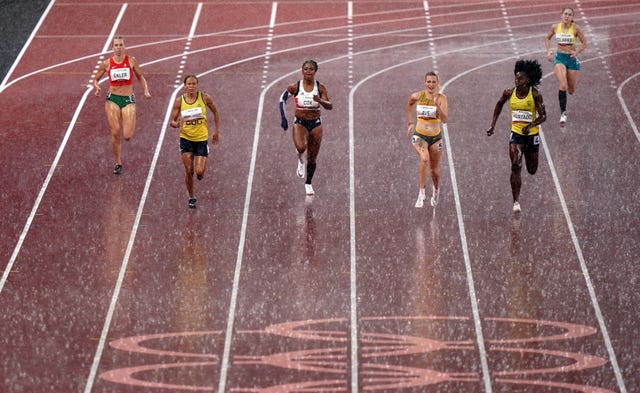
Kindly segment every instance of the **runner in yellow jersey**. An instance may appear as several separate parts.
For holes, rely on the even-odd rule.
[[[578,59],[578,55],[587,48],[587,43],[586,38],[582,30],[573,20],[574,12],[571,7],[564,7],[562,11],[561,22],[557,24],[552,25],[546,36],[545,43],[547,59],[552,62],[551,40],[555,35],[557,43],[557,48],[554,63],[554,73],[559,85],[559,94],[558,92],[560,111],[560,126],[564,126],[567,119],[566,109],[567,105],[567,92],[572,95],[575,91],[580,73],[580,63]],[[580,42],[580,47],[576,46],[578,38]]]
[[[180,150],[185,170],[185,181],[189,197],[188,206],[196,209],[196,201],[193,178],[194,172],[199,180],[204,177],[209,150],[208,144],[209,130],[207,118],[207,107],[211,110],[214,120],[214,130],[211,136],[211,142],[216,145],[219,141],[219,114],[217,108],[210,95],[198,90],[198,78],[194,75],[187,75],[184,80],[185,93],[175,100],[170,117],[170,125],[175,128],[180,128]]]
[[[425,76],[425,89],[411,94],[407,102],[406,111],[408,121],[407,136],[412,137],[411,142],[413,147],[420,159],[418,180],[419,186],[419,194],[415,205],[416,209],[423,207],[426,194],[427,173],[430,171],[433,186],[433,190],[430,202],[433,207],[437,206],[439,194],[439,182],[440,178],[439,165],[443,147],[442,138],[441,123],[446,123],[448,119],[448,102],[447,97],[439,92],[439,77],[434,71],[428,71]],[[416,122],[414,121],[414,105]]]
[[[511,111],[511,130],[509,142],[509,154],[511,165],[511,173],[510,178],[513,200],[513,213],[520,213],[521,209],[519,202],[522,179],[521,181],[522,158],[524,154],[527,171],[532,175],[536,173],[538,165],[539,143],[539,125],[546,120],[546,112],[541,94],[536,87],[540,83],[542,76],[542,70],[540,64],[534,60],[517,60],[514,70],[515,78],[515,87],[504,90],[495,107],[491,125],[487,132],[488,137],[493,135],[496,122],[504,105],[508,100]]]

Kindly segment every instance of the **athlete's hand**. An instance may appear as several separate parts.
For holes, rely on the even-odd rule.
[[[488,136],[492,136],[494,133],[494,126],[492,126],[486,131],[487,135]]]

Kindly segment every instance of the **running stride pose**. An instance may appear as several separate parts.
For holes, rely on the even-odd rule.
[[[133,90],[133,73],[142,85],[145,98],[151,98],[148,86],[136,59],[125,54],[125,44],[122,36],[118,36],[113,39],[113,47],[114,55],[101,63],[93,81],[93,86],[95,90],[95,96],[100,96],[99,79],[108,72],[109,82],[109,92],[106,99],[105,109],[111,134],[111,141],[115,162],[113,173],[119,175],[122,170],[122,159],[120,137],[120,125],[122,121],[122,134],[125,140],[129,141],[134,135],[136,122],[136,102]]]
[[[547,59],[552,61],[551,39],[555,35],[557,43],[557,49],[554,64],[554,73],[559,85],[559,94],[558,92],[560,110],[561,114],[560,119],[560,125],[564,126],[567,119],[566,109],[567,103],[567,91],[572,95],[575,91],[580,72],[580,63],[577,57],[580,53],[586,49],[587,43],[585,36],[581,28],[573,22],[574,10],[569,7],[565,7],[562,11],[561,23],[552,25],[546,36],[545,43]],[[579,48],[576,47],[578,37],[581,44]]]
[[[513,212],[518,214],[521,210],[519,199],[521,182],[522,157],[524,156],[528,173],[532,175],[536,173],[538,165],[539,143],[539,125],[546,120],[546,113],[542,96],[536,87],[542,78],[542,70],[540,64],[534,60],[518,60],[515,64],[514,72],[515,76],[515,87],[504,90],[495,107],[490,128],[486,131],[488,136],[493,135],[496,122],[504,105],[508,100],[511,111],[511,132],[509,142],[509,155],[511,163],[511,175],[510,180],[513,199]]]
[[[219,141],[219,114],[216,106],[209,94],[198,90],[198,78],[194,75],[187,75],[184,79],[184,86],[185,94],[175,100],[170,117],[170,125],[175,128],[180,128],[180,150],[185,170],[185,181],[189,197],[188,206],[196,209],[196,198],[194,192],[194,185],[193,176],[195,171],[198,180],[202,179],[205,172],[209,150],[208,143],[208,133],[207,108],[211,109],[214,119],[214,131],[211,136],[211,142],[217,145]]]
[[[281,127],[285,130],[289,129],[284,106],[290,95],[294,97],[296,108],[293,128],[292,132],[294,144],[298,155],[297,176],[301,178],[305,177],[305,162],[303,155],[307,150],[306,165],[306,174],[305,189],[306,195],[313,196],[314,192],[312,185],[312,181],[316,168],[316,161],[322,140],[323,130],[321,118],[321,107],[328,110],[333,108],[332,104],[329,99],[326,87],[314,79],[319,65],[313,60],[306,60],[302,66],[303,79],[287,87],[280,98]]]
[[[415,206],[417,208],[423,208],[426,197],[426,191],[427,171],[430,170],[433,186],[433,190],[430,202],[432,207],[438,204],[440,172],[439,173],[439,164],[443,148],[442,135],[440,127],[441,123],[446,123],[448,119],[448,102],[447,97],[439,92],[439,78],[435,72],[431,71],[426,73],[424,81],[425,89],[411,94],[407,102],[406,111],[408,121],[407,136],[412,137],[411,142],[420,159],[418,180],[419,186],[419,194]],[[416,116],[417,122],[414,129],[413,110],[414,104],[416,108]]]

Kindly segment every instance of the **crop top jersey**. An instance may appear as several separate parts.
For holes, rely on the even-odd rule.
[[[576,44],[576,36],[574,32],[574,24],[572,23],[570,24],[569,29],[565,32],[563,32],[563,23],[558,23],[556,31],[556,40],[558,45],[565,46],[572,46]]]
[[[320,110],[320,104],[313,99],[314,95],[320,95],[319,86],[319,82],[314,80],[314,87],[312,91],[308,92],[304,90],[304,85],[301,79],[298,83],[298,91],[294,98],[297,111],[298,110]]]
[[[426,91],[422,90],[416,104],[416,116],[417,120],[416,131],[417,132],[424,135],[431,136],[439,134],[440,130],[438,129],[436,133],[428,132],[424,131],[425,127],[420,127],[426,123],[440,122],[440,115],[437,110],[437,107],[434,100],[426,96]]]
[[[112,86],[119,86],[132,85],[132,78],[133,68],[130,63],[128,55],[126,55],[122,63],[116,63],[113,57],[109,59],[109,63],[108,74],[111,87]]]
[[[180,134],[180,138],[183,138],[193,142],[197,142],[206,141],[208,138],[207,109],[202,92],[198,91],[196,100],[191,104],[186,101],[184,94],[181,98],[181,105],[180,110],[183,121],[183,125]]]
[[[511,130],[517,134],[524,135],[522,131],[525,126],[533,122],[537,117],[537,113],[532,91],[533,87],[530,87],[526,97],[521,99],[522,98],[517,97],[516,90],[517,90],[514,86],[509,102],[511,110],[512,126]],[[528,135],[538,135],[539,129],[538,125],[530,128]]]

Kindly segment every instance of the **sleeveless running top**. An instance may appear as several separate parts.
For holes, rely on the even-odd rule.
[[[113,57],[109,59],[109,63],[108,74],[111,87],[112,86],[119,86],[132,85],[132,76],[133,70],[129,60],[129,58],[126,54],[122,63],[116,63]]]
[[[529,87],[529,91],[525,98],[522,99],[517,97],[516,90],[515,86],[509,100],[511,110],[512,126],[512,131],[518,134],[523,135],[522,129],[528,124],[532,123],[537,117],[537,113],[531,87]],[[538,134],[539,130],[538,126],[529,128],[531,129],[527,135],[533,135]]]
[[[184,95],[181,98],[181,115],[183,119],[183,125],[180,133],[180,137],[195,142],[205,141],[208,140],[208,127],[206,115],[207,111],[202,92],[198,91],[196,101],[191,104],[187,102]]]
[[[422,90],[416,104],[416,118],[417,116],[416,132],[426,136],[434,136],[440,133],[439,127],[436,132],[426,132],[425,127],[426,123],[440,122],[440,116],[437,111],[437,107],[434,100],[426,96],[426,91]]]
[[[576,37],[574,31],[574,24],[572,23],[570,24],[569,29],[565,32],[563,32],[563,24],[559,23],[557,27],[556,34],[556,40],[558,45],[565,46],[572,46],[576,44]]]
[[[319,82],[314,80],[314,87],[312,91],[308,92],[304,90],[304,85],[302,79],[298,83],[298,91],[295,98],[296,109],[303,110],[320,110],[320,104],[312,99],[314,95],[320,95],[319,88]]]

